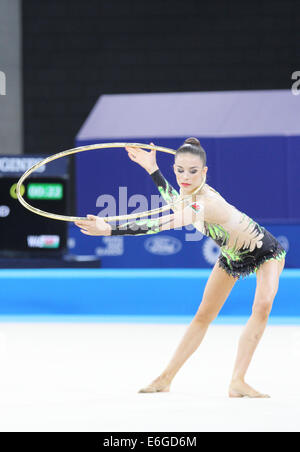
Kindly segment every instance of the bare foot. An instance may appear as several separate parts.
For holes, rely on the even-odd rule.
[[[250,386],[248,384],[241,380],[236,380],[238,381],[232,381],[229,388],[229,397],[234,398],[240,398],[244,397],[253,398],[270,398],[270,396],[266,394],[263,394],[255,390]]]
[[[163,377],[159,377],[156,379],[150,384],[146,387],[138,391],[140,393],[146,393],[165,392],[169,392],[170,390],[171,381],[168,379]]]

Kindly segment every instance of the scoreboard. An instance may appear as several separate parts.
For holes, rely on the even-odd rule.
[[[0,256],[7,257],[40,256],[38,257],[57,256],[64,254],[67,248],[67,239],[68,223],[61,221],[57,221],[34,214],[23,207],[17,199],[16,190],[17,182],[21,175],[34,164],[42,160],[45,156],[19,156],[0,156]],[[31,175],[24,183],[21,190],[23,198],[31,205],[39,209],[59,214],[68,215],[70,192],[69,159],[60,159],[42,167]]]

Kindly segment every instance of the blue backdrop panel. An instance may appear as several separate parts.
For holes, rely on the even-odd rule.
[[[298,200],[300,185],[297,175],[300,162],[300,137],[277,137],[199,138],[206,152],[208,169],[207,182],[220,192],[231,203],[257,220],[263,222],[277,221],[288,223],[300,223],[300,204]],[[105,193],[113,195],[118,201],[118,190],[119,186],[128,188],[128,197],[136,193],[144,194],[149,197],[151,193],[158,193],[149,176],[142,168],[130,161],[125,150],[121,149],[106,149],[77,154],[76,159],[78,210],[78,215],[84,215],[89,211],[96,211],[96,201],[99,195]],[[157,153],[158,164],[167,179],[178,189],[173,169],[174,157],[167,154]],[[177,149],[183,142],[186,137],[176,138],[160,138],[146,137],[138,141],[144,143],[148,143],[153,140],[159,145]],[[105,142],[100,140],[92,141],[77,141],[76,146]],[[138,138],[124,138],[124,141],[137,142]],[[113,138],[105,140],[111,143]]]
[[[206,151],[208,171],[207,182],[224,196],[226,200],[280,237],[283,245],[288,251],[286,267],[300,266],[299,251],[300,204],[298,200],[300,189],[298,170],[300,166],[300,142],[299,101],[289,90],[272,90],[268,91],[245,91],[198,93],[175,93],[120,95],[108,95],[100,97],[77,135],[76,146],[105,142],[133,142],[148,143],[152,141],[159,145],[177,149],[189,135],[198,137]],[[136,210],[143,211],[155,206],[150,203],[151,195],[159,194],[148,174],[129,159],[124,149],[108,149],[76,155],[78,215],[83,216],[89,213],[104,215],[122,215]],[[201,240],[195,230],[171,231],[150,237],[119,237],[91,239],[79,234],[71,227],[71,237],[70,246],[79,254],[94,253],[102,256],[103,267],[206,267],[214,264],[219,250],[205,238]],[[157,153],[159,167],[173,186],[178,189],[173,170],[173,156]]]
[[[299,175],[300,163],[300,136],[287,137],[287,156],[286,154],[287,162],[286,168],[287,174],[287,194],[286,199],[287,199],[290,218],[296,218],[296,219],[300,217],[300,204],[299,200],[300,194],[300,179]]]
[[[241,138],[216,139],[217,151],[216,163],[217,167],[216,184],[229,202],[242,211],[246,210],[248,215],[262,222],[279,219],[288,222],[292,217],[287,200],[287,180],[289,176],[287,169],[287,160],[288,140],[283,137],[245,137]],[[300,211],[298,217],[300,221]]]
[[[298,192],[298,181],[295,168],[300,162],[300,154],[296,149],[300,140],[280,137],[238,137],[236,138],[205,138],[200,139],[207,153],[208,177],[207,182],[220,192],[227,201],[252,217],[277,237],[287,251],[286,267],[299,267],[300,231]],[[219,254],[219,249],[211,240],[201,236],[195,229],[185,228],[181,231],[170,231],[151,236],[129,237],[92,238],[82,235],[77,228],[70,225],[70,251],[79,254],[96,254],[102,258],[103,267],[129,268],[148,267],[170,267],[181,268],[208,267],[214,264]],[[78,215],[95,214],[122,215],[136,210],[143,211],[157,206],[151,205],[151,195],[158,196],[158,192],[150,177],[142,168],[130,161],[124,149],[105,149],[78,154],[76,160],[77,191]],[[178,188],[173,170],[173,156],[157,153],[158,164],[165,176],[176,189]],[[162,138],[155,140],[158,144],[175,149],[179,147],[183,141],[183,137],[174,139]],[[147,201],[146,206],[137,195],[143,195]],[[149,143],[152,138],[146,137],[142,142]],[[88,142],[78,142],[77,145],[84,145]],[[127,141],[139,141],[131,138]]]
[[[70,252],[79,255],[99,255],[102,259],[102,268],[183,268],[203,268],[212,267],[216,261],[220,252],[219,248],[210,238],[204,237],[199,241],[186,241],[185,238],[188,233],[193,237],[196,232],[172,231],[166,233],[154,234],[149,236],[129,237],[83,237],[78,228],[71,226],[70,231]],[[275,225],[263,224],[279,241],[287,251],[286,262],[286,268],[299,268],[300,233],[300,225]]]
[[[190,316],[194,315],[201,301],[205,285],[210,274],[210,270],[180,269],[137,269],[111,270],[107,269],[91,270],[0,270],[0,315],[125,315]],[[272,312],[272,316],[300,316],[300,270],[284,270]],[[256,279],[253,275],[236,283],[229,297],[220,314],[224,316],[248,316],[251,312],[256,283]]]

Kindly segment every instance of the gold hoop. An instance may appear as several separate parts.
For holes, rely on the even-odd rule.
[[[100,144],[88,145],[67,150],[48,157],[37,163],[30,168],[22,175],[17,184],[16,191],[17,197],[20,203],[27,209],[33,213],[50,219],[73,222],[87,219],[85,217],[65,216],[52,213],[41,210],[32,206],[24,200],[21,190],[22,185],[24,182],[34,171],[50,162],[58,159],[64,157],[81,152],[98,149],[107,148],[134,147],[138,147],[146,149],[154,149],[158,151],[175,155],[176,151],[164,147],[146,144],[132,143],[102,143]],[[103,217],[103,220],[107,222],[112,221],[124,220],[147,217],[156,214],[164,212],[171,209],[171,207],[183,203],[192,198],[192,195],[196,194],[204,185],[206,180],[206,176],[200,187],[193,191],[187,198],[176,201],[161,208],[151,210],[144,212],[120,216],[108,217]]]

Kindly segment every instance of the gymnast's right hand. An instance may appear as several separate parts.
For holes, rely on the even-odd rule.
[[[158,166],[156,160],[156,150],[147,151],[140,149],[142,148],[127,146],[129,147],[125,147],[126,150],[128,154],[128,157],[133,161],[137,163],[142,167],[150,174],[154,173],[158,168]],[[151,143],[149,144],[153,145],[155,144]]]
[[[111,235],[111,229],[112,231],[111,225],[104,221],[103,218],[92,215],[87,215],[87,219],[86,220],[82,219],[75,222],[75,225],[79,227],[81,232],[86,235],[93,236],[107,236]]]

